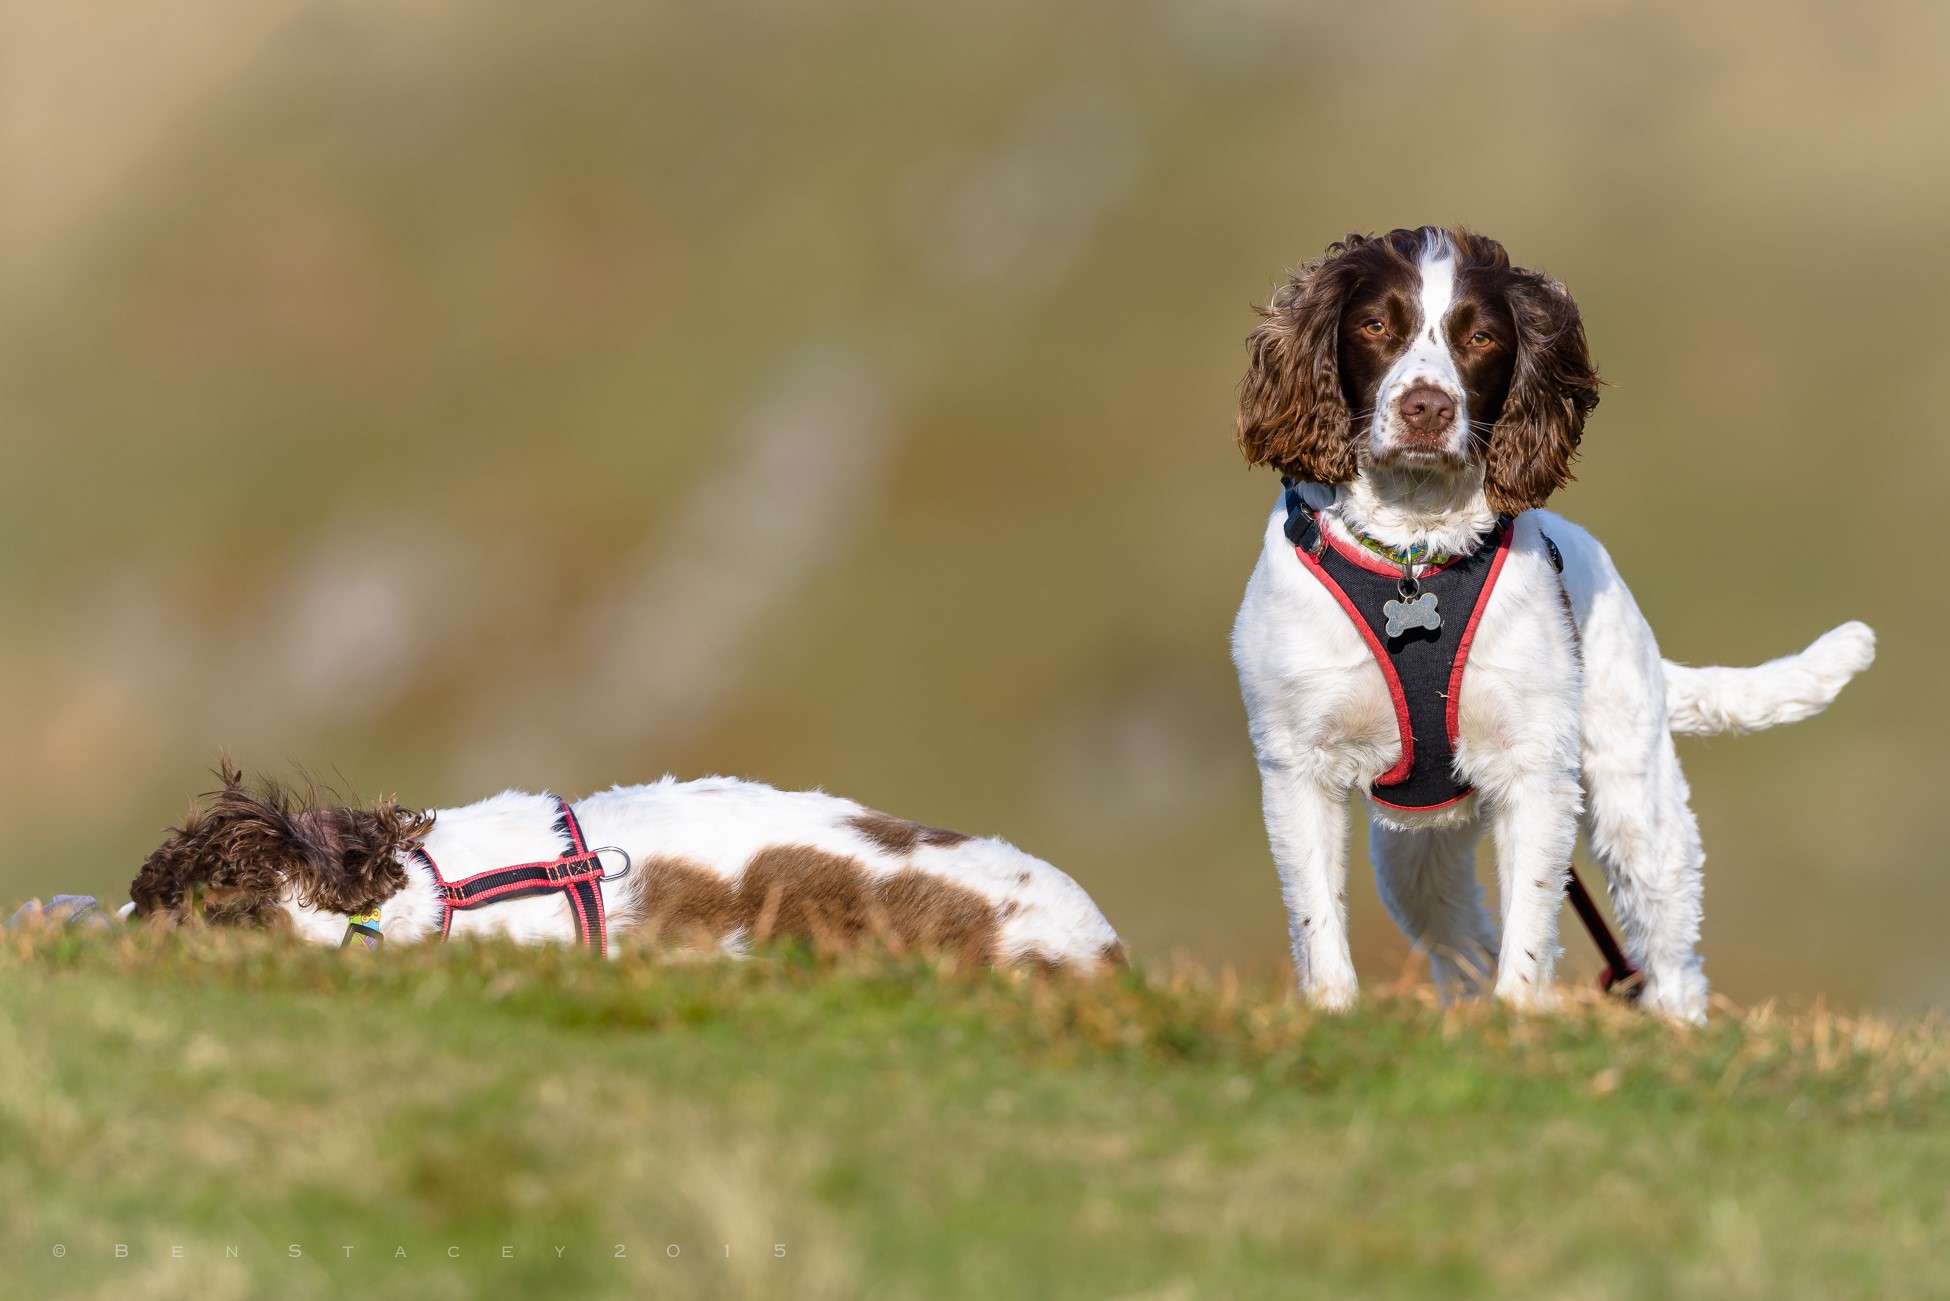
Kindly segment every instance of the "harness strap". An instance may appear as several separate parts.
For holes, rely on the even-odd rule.
[[[558,797],[555,829],[567,837],[570,848],[558,858],[496,868],[448,882],[424,847],[414,851],[434,876],[442,909],[441,938],[449,937],[454,913],[488,904],[559,891],[567,895],[577,926],[577,941],[600,956],[606,955],[606,913],[599,882],[606,876],[600,850],[588,848],[579,823],[568,803]]]

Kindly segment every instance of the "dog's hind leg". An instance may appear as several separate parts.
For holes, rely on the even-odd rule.
[[[1476,845],[1481,830],[1474,818],[1430,828],[1405,828],[1376,817],[1371,820],[1369,843],[1380,898],[1394,923],[1429,957],[1432,975],[1444,1000],[1480,993],[1490,987],[1498,943],[1497,929],[1485,906],[1483,890],[1476,877]]]
[[[1574,526],[1553,521],[1546,525],[1560,542],[1566,561],[1564,576],[1583,646],[1582,778],[1586,796],[1583,826],[1592,852],[1606,872],[1627,955],[1642,968],[1646,981],[1641,1003],[1653,1012],[1680,1021],[1703,1021],[1708,987],[1696,949],[1700,932],[1703,850],[1669,724],[1667,685],[1655,636],[1601,546]]]
[[[1622,735],[1591,729],[1586,736],[1584,782],[1588,798],[1583,826],[1590,849],[1606,872],[1627,955],[1641,967],[1647,982],[1640,1002],[1650,1010],[1677,1021],[1704,1021],[1708,986],[1696,948],[1701,923],[1703,852],[1689,792],[1663,718],[1649,735]]]

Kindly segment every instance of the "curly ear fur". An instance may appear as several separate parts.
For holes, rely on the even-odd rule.
[[[1568,466],[1581,440],[1585,418],[1598,403],[1600,381],[1588,349],[1578,309],[1563,285],[1542,275],[1514,269],[1506,298],[1517,327],[1517,352],[1508,395],[1490,436],[1485,465],[1485,492],[1492,508],[1508,515],[1543,506],[1554,491],[1573,479]]]
[[[1259,313],[1266,319],[1246,340],[1252,357],[1241,387],[1237,421],[1239,446],[1250,464],[1272,466],[1291,478],[1336,485],[1353,479],[1357,471],[1349,412],[1342,389],[1338,358],[1340,317],[1348,296],[1359,280],[1359,269],[1344,256],[1370,242],[1367,237],[1352,234],[1330,246],[1322,257],[1293,274]]]
[[[138,917],[197,918],[216,924],[275,925],[284,919],[278,903],[287,897],[326,911],[348,913],[373,909],[408,883],[399,855],[421,843],[433,823],[432,815],[384,800],[368,808],[318,807],[316,787],[307,786],[305,796],[268,779],[248,788],[240,771],[225,759],[217,770],[222,788],[204,795],[208,808],[193,804],[184,822],[149,856],[129,890]]]

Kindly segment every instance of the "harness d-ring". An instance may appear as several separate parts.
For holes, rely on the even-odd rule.
[[[610,873],[605,866],[604,874],[598,879],[605,882],[623,879],[633,870],[633,858],[626,850],[616,846],[603,846],[594,848],[588,851],[596,860],[598,864],[602,864],[602,855],[611,852],[621,855],[623,859],[623,865],[621,871]]]

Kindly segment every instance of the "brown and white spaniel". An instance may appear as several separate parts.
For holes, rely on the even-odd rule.
[[[1874,634],[1860,622],[1838,626],[1800,654],[1749,669],[1688,668],[1668,662],[1604,548],[1581,528],[1541,508],[1564,482],[1600,389],[1577,307],[1561,283],[1513,265],[1498,242],[1466,231],[1426,227],[1343,239],[1290,277],[1263,311],[1240,396],[1237,433],[1247,460],[1279,470],[1292,484],[1269,518],[1232,641],[1261,774],[1265,820],[1283,885],[1301,990],[1317,1004],[1344,1008],[1358,996],[1346,929],[1345,875],[1350,796],[1367,793],[1378,888],[1391,917],[1427,953],[1445,990],[1493,980],[1497,997],[1528,1006],[1551,1003],[1559,908],[1580,823],[1605,873],[1647,1007],[1675,1020],[1703,1019],[1708,988],[1696,950],[1701,914],[1701,844],[1671,734],[1754,729],[1813,715],[1874,658]],[[1496,849],[1502,927],[1489,917],[1475,873],[1476,840],[1487,826]]]
[[[127,916],[281,927],[320,944],[500,937],[528,943],[579,942],[600,953],[627,935],[697,945],[735,955],[766,939],[796,937],[828,949],[868,943],[945,955],[967,964],[1037,963],[1088,969],[1123,961],[1118,937],[1086,892],[1062,871],[1008,844],[905,821],[821,792],[790,792],[727,777],[621,786],[573,802],[512,790],[464,807],[423,812],[383,802],[349,807],[271,782],[248,783],[226,762],[220,782],[150,856],[131,886]]]

